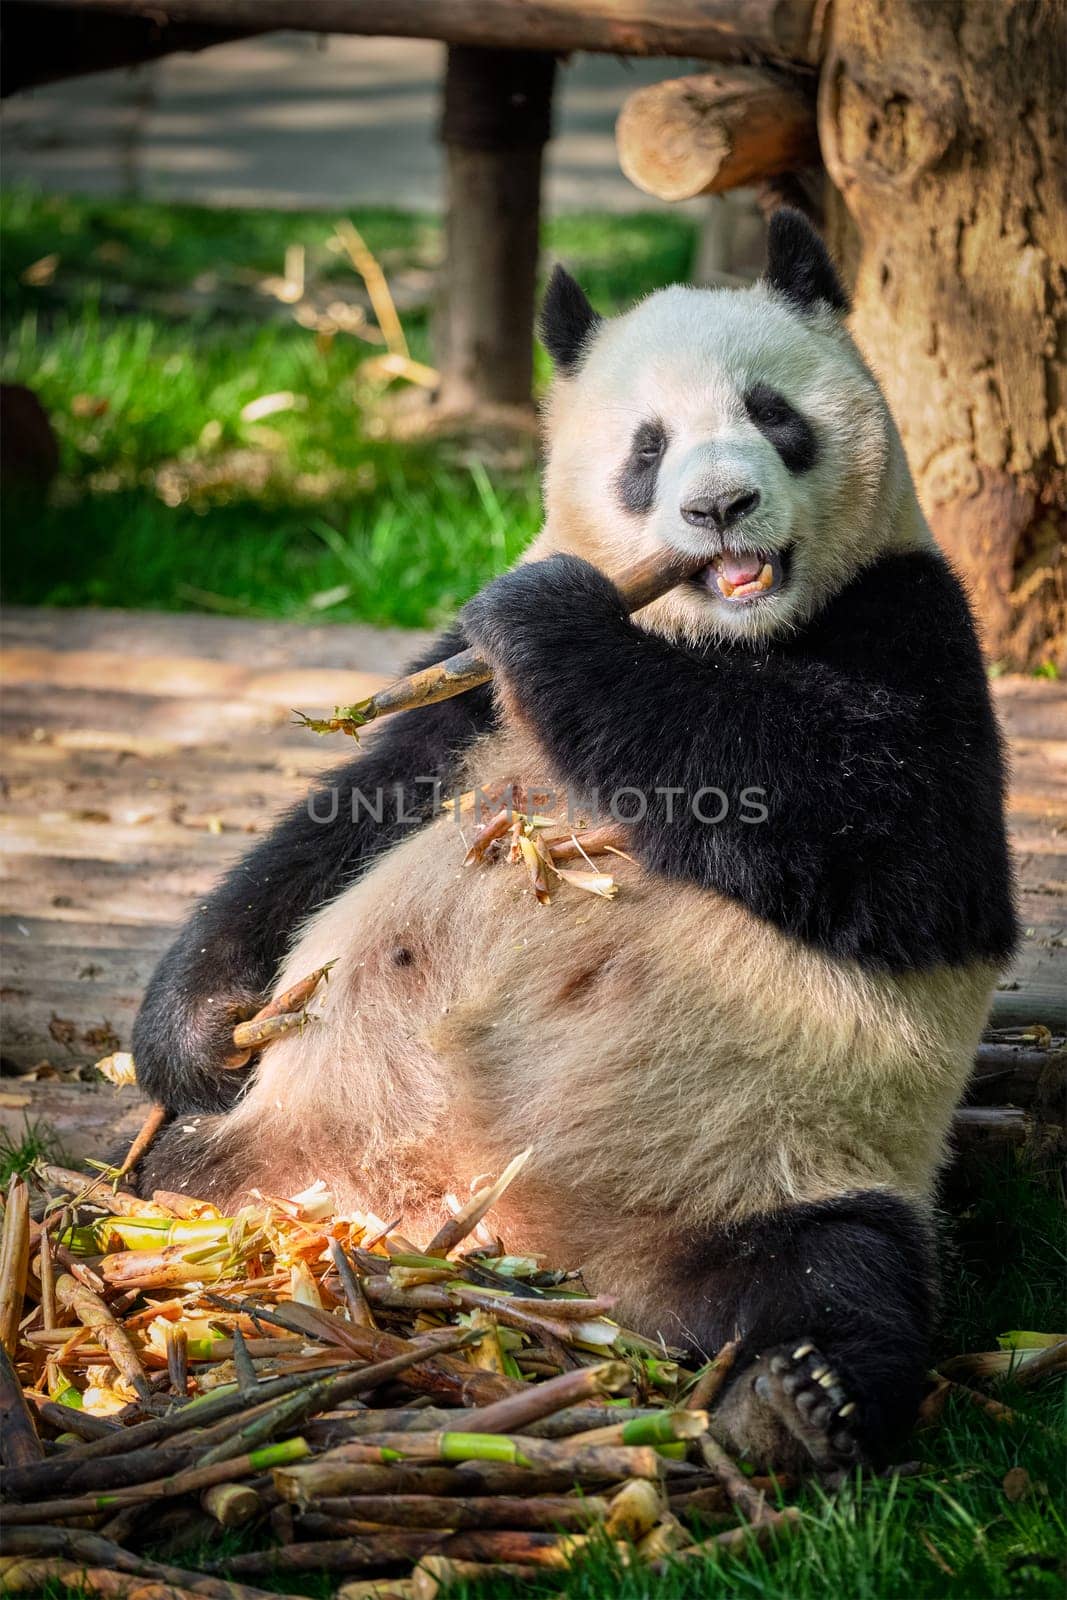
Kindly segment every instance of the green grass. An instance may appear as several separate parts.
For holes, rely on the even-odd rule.
[[[9,602],[219,609],[260,616],[433,625],[512,560],[540,525],[536,464],[482,466],[471,443],[399,445],[382,438],[381,391],[359,372],[373,348],[341,334],[326,348],[255,287],[265,274],[281,274],[287,245],[304,244],[307,281],[353,292],[359,285],[346,259],[330,246],[333,219],[325,215],[260,211],[218,213],[194,207],[135,205],[14,191],[0,202],[5,249],[0,284],[3,336],[0,376],[35,389],[48,411],[60,443],[63,475],[45,503],[26,497],[5,504],[4,593]],[[570,262],[606,309],[688,273],[694,242],[692,226],[682,219],[569,217],[548,226],[545,250]],[[427,218],[374,209],[354,218],[398,289],[434,261],[439,245],[438,226]],[[240,416],[249,401],[281,390],[297,396],[294,408],[251,423]],[[425,300],[403,317],[414,357],[431,359]],[[26,269],[52,255],[59,258],[50,282],[24,283]]]
[[[6,1186],[14,1175],[26,1175],[38,1160],[62,1163],[65,1159],[61,1146],[53,1131],[45,1124],[24,1115],[24,1131],[16,1138],[8,1130],[0,1130],[0,1187]]]

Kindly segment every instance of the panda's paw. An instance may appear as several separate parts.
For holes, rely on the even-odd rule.
[[[752,1386],[753,1394],[774,1416],[780,1425],[804,1448],[820,1472],[830,1474],[848,1471],[864,1458],[857,1431],[860,1418],[859,1407],[845,1383],[810,1340],[800,1339],[761,1354]]]
[[[535,661],[542,647],[555,654],[565,640],[588,639],[590,629],[595,627],[598,618],[617,624],[626,614],[617,588],[596,568],[577,556],[558,554],[542,560],[523,563],[491,582],[464,607],[460,620],[465,634],[472,644],[496,669],[518,673]]]

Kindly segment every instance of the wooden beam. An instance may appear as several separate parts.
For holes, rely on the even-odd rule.
[[[82,10],[217,27],[434,38],[455,44],[555,52],[582,50],[623,55],[669,55],[731,61],[755,56],[816,64],[819,52],[816,18],[826,9],[815,0],[521,0],[336,0],[36,0],[43,6],[60,10]]]
[[[130,66],[178,52],[195,52],[260,32],[258,28],[209,27],[168,22],[165,18],[142,11],[103,13],[75,9],[59,24],[52,10],[35,0],[5,0],[0,11],[0,97],[42,84],[99,71]]]
[[[814,99],[796,79],[751,67],[733,66],[702,74],[668,80],[636,90],[623,105],[615,131],[621,169],[640,190],[671,202],[717,193],[804,167],[819,159]]]

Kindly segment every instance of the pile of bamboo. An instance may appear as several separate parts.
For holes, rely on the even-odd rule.
[[[560,1584],[591,1550],[652,1568],[779,1539],[798,1523],[787,1481],[746,1475],[709,1431],[709,1415],[735,1356],[732,1344],[701,1369],[683,1366],[676,1352],[617,1325],[610,1296],[591,1296],[573,1274],[544,1270],[537,1258],[509,1256],[486,1227],[485,1214],[521,1166],[522,1158],[447,1220],[423,1249],[371,1216],[338,1217],[321,1185],[289,1201],[262,1195],[232,1218],[188,1197],[159,1191],[147,1202],[124,1190],[115,1170],[94,1177],[45,1164],[7,1189],[0,1250],[0,1396],[4,1477],[0,1580],[4,1593],[37,1593],[52,1581],[127,1600],[267,1600],[256,1579],[287,1587],[327,1573],[339,1597],[428,1597],[485,1574]],[[1067,1340],[1034,1334],[1032,1349],[958,1359],[959,1372],[938,1374],[926,1405],[932,1420],[953,1391],[1011,1423],[1010,1408],[957,1380],[1009,1371],[1028,1380],[1065,1366]],[[218,1557],[211,1542],[220,1528],[240,1530],[236,1554]]]
[[[426,1596],[491,1571],[518,1580],[565,1575],[588,1549],[614,1550],[619,1561],[656,1564],[784,1532],[797,1514],[781,1502],[786,1485],[744,1475],[708,1432],[708,1410],[731,1365],[730,1346],[702,1370],[682,1366],[676,1352],[618,1326],[610,1296],[590,1296],[574,1275],[544,1270],[536,1258],[508,1256],[482,1220],[519,1162],[474,1198],[422,1249],[370,1216],[339,1218],[319,1187],[289,1201],[263,1195],[232,1218],[185,1196],[159,1192],[148,1202],[124,1190],[114,1172],[94,1177],[45,1164],[8,1187],[0,1252],[0,1401],[3,1411],[3,1590],[34,1593],[53,1580],[108,1595],[253,1600],[256,1581],[329,1573],[343,1596]],[[217,1528],[243,1528],[239,1554],[219,1560],[210,1544]]]

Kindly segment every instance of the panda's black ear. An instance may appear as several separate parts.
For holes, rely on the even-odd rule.
[[[768,233],[766,279],[770,286],[801,312],[813,311],[819,304],[827,304],[837,312],[846,313],[850,308],[848,297],[824,243],[804,214],[790,208],[780,208],[771,218]]]
[[[538,331],[541,341],[558,369],[565,374],[573,372],[602,319],[593,308],[581,287],[560,264],[554,267],[546,289],[538,321]]]

